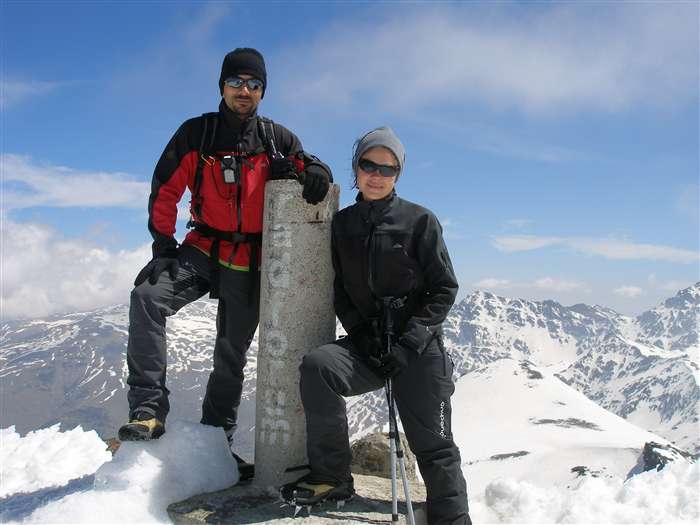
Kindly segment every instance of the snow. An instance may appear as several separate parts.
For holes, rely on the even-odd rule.
[[[238,478],[236,465],[231,456],[223,433],[218,429],[194,423],[174,421],[161,439],[152,442],[124,443],[111,461],[102,443],[93,431],[86,432],[79,428],[62,433],[56,426],[19,437],[12,428],[3,430],[3,496],[9,496],[21,492],[30,493],[46,487],[66,485],[69,480],[95,472],[93,487],[75,491],[37,508],[40,498],[28,499],[27,509],[13,509],[13,515],[0,515],[3,522],[42,523],[170,523],[166,510],[169,504],[200,493],[216,491],[235,484]],[[660,471],[644,472],[628,479],[584,476],[573,480],[568,487],[538,485],[532,481],[507,477],[492,479],[482,490],[470,484],[470,512],[474,523],[696,523],[700,515],[697,498],[700,473],[697,463],[675,462]],[[58,459],[61,463],[48,475],[45,467]],[[0,501],[3,508],[10,501],[12,497]]]
[[[656,356],[669,359],[678,358],[681,354],[677,351],[668,350],[655,346],[651,346],[635,340],[623,337],[622,336],[622,341],[629,346],[637,348],[642,355],[648,357],[656,357]]]
[[[115,306],[107,308],[101,311],[100,315],[96,315],[95,318],[101,327],[108,327],[112,329],[116,332],[127,336],[129,331],[124,328],[128,325],[128,311],[125,305],[115,305]]]
[[[699,469],[698,464],[675,463],[668,466],[660,472],[652,471],[642,473],[625,482],[619,479],[611,480],[588,477],[574,490],[565,490],[539,487],[527,482],[519,482],[511,478],[495,481],[486,487],[483,500],[472,506],[471,513],[477,522],[524,523],[597,523],[606,524],[639,523],[697,523],[700,514],[698,500]],[[479,514],[486,519],[479,520]]]
[[[475,371],[459,379],[452,401],[453,413],[453,434],[460,449],[467,480],[473,487],[481,489],[495,478],[512,477],[522,481],[536,482],[540,486],[567,486],[572,480],[571,468],[582,465],[602,472],[606,475],[624,479],[629,471],[633,469],[645,443],[650,441],[669,443],[665,439],[637,427],[601,407],[541,368],[504,358],[484,369]],[[521,451],[528,454],[498,459],[492,457]]]
[[[0,430],[0,465],[2,465],[2,482],[0,486],[0,498],[19,492],[32,492],[40,489],[65,485],[71,480],[94,473],[100,465],[111,459],[111,455],[106,449],[105,443],[99,437],[95,431],[86,432],[80,427],[61,433],[58,424],[51,427],[30,432],[24,438],[15,432],[14,426]],[[69,442],[71,450],[82,451],[82,454],[66,454],[66,446]]]
[[[238,483],[237,465],[230,453],[225,436],[221,429],[188,422],[176,421],[168,424],[168,431],[161,439],[150,442],[127,442],[122,444],[114,458],[105,450],[105,445],[94,432],[85,432],[79,428],[61,433],[57,427],[27,434],[23,439],[5,429],[17,444],[7,452],[15,451],[11,463],[3,462],[2,491],[5,496],[21,492],[29,493],[43,487],[66,485],[70,479],[94,473],[94,483],[91,489],[69,494],[38,508],[13,509],[13,516],[0,516],[3,522],[7,519],[21,519],[23,523],[171,523],[165,510],[169,504],[200,493],[216,491]],[[36,480],[55,458],[61,458],[61,468],[52,468],[52,476],[46,476],[40,483]],[[38,499],[26,499],[31,507]],[[91,464],[92,468],[76,468],[81,465]],[[44,447],[52,452],[50,456],[44,453]],[[35,468],[24,468],[25,462]],[[5,486],[8,478],[13,484]],[[4,506],[10,500],[0,501]],[[3,455],[7,448],[3,443]]]
[[[686,353],[687,358],[689,363],[689,367],[693,372],[694,379],[697,385],[700,385],[700,346],[695,346],[688,349]]]
[[[697,463],[678,462],[659,472],[648,472],[630,476],[637,471],[642,449],[646,442],[668,443],[665,439],[644,430],[605,410],[542,368],[526,362],[505,359],[459,378],[452,401],[453,410],[461,416],[453,419],[453,434],[462,454],[463,468],[469,489],[471,513],[474,523],[696,523],[700,514],[698,509],[699,471]],[[586,466],[590,473],[580,477],[572,468]]]

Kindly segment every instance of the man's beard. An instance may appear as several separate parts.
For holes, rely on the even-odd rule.
[[[241,102],[246,102],[248,103],[241,106],[236,105],[235,103],[240,101],[234,99],[234,106],[232,110],[236,115],[242,118],[248,117],[250,115],[255,111],[256,107],[252,99],[249,98],[245,99],[240,99]]]

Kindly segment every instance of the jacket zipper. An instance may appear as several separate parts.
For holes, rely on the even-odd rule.
[[[235,185],[236,197],[236,209],[234,223],[236,233],[237,232],[241,232],[242,228],[241,199],[241,195],[243,187],[243,164],[240,160],[241,156],[235,156],[239,180],[238,184]],[[240,246],[238,243],[233,243],[232,250],[228,260],[229,264],[233,264],[233,260]],[[239,155],[242,150],[242,144],[239,143],[237,147]],[[232,207],[232,202],[229,200],[229,206]],[[231,215],[234,215],[233,210],[231,210]]]
[[[232,198],[229,198],[228,201],[229,210],[230,214],[229,215],[232,219],[232,221],[235,214],[234,214]],[[233,260],[235,253],[236,249],[232,249],[229,257],[227,262],[230,264],[233,264]]]
[[[375,252],[375,226],[372,222],[369,233],[367,244],[368,277],[370,291],[375,295],[375,290],[374,281],[376,253]]]

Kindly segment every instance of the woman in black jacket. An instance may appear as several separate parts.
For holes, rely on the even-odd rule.
[[[347,500],[354,492],[350,470],[351,456],[344,398],[383,388],[386,379],[391,379],[395,399],[408,442],[416,457],[427,491],[427,515],[429,524],[469,524],[466,484],[462,473],[459,451],[452,438],[450,398],[454,391],[451,361],[442,344],[442,324],[456,297],[458,285],[442,235],[441,227],[433,212],[396,196],[395,185],[403,169],[405,155],[403,145],[390,128],[382,127],[369,132],[355,143],[353,158],[355,185],[359,190],[355,204],[338,212],[332,224],[332,253],[335,272],[335,311],[349,336],[309,352],[301,365],[301,395],[307,423],[307,451],[311,472],[296,482],[283,486],[281,492],[284,499],[297,505],[309,505],[328,499]],[[394,333],[391,351],[387,352],[382,338],[385,309],[390,309]]]

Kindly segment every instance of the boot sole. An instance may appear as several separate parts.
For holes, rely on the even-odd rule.
[[[331,492],[326,494],[308,498],[300,497],[284,498],[280,492],[280,495],[287,504],[299,506],[314,506],[319,505],[327,501],[332,501],[336,502],[341,501],[346,502],[352,499],[355,493],[354,491],[349,494],[345,492],[343,493],[335,493]]]
[[[318,499],[311,498],[307,500],[301,499],[297,499],[295,505],[300,506],[315,506],[320,505],[326,502],[347,502],[351,500],[354,495],[348,496],[328,496]]]
[[[148,441],[157,439],[163,435],[165,431],[163,427],[155,430],[151,433],[137,428],[132,428],[137,425],[129,425],[119,429],[118,435],[119,441]]]

